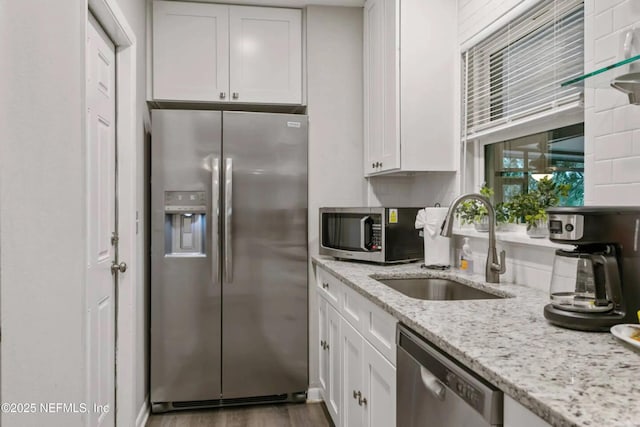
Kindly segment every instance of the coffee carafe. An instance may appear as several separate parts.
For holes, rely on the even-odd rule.
[[[555,256],[550,291],[552,305],[555,309],[586,313],[605,313],[620,305],[621,301],[620,277],[614,247],[609,244],[599,248],[582,249],[573,251],[557,250]]]
[[[640,207],[570,207],[548,209],[550,241],[575,245],[573,250],[558,249],[555,254],[550,291],[550,303],[544,309],[544,315],[552,324],[573,329],[591,331],[608,331],[611,326],[621,323],[637,323],[636,312],[640,307]]]

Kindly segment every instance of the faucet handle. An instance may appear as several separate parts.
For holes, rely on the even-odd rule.
[[[500,253],[500,263],[498,273],[500,274],[504,274],[506,271],[506,254],[505,250],[502,250]]]
[[[499,274],[504,274],[506,271],[506,263],[505,259],[506,257],[506,253],[503,249],[499,255],[499,263],[494,261],[498,261],[496,260],[492,261],[490,266],[491,270],[498,273]]]

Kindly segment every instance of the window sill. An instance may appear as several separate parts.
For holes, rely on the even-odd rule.
[[[554,249],[574,250],[573,245],[560,244],[552,242],[547,238],[531,238],[526,233],[526,228],[523,226],[515,226],[518,228],[514,231],[496,231],[496,241],[505,243]],[[453,234],[458,236],[482,239],[488,239],[488,232],[478,232],[472,227],[463,227],[453,229]]]

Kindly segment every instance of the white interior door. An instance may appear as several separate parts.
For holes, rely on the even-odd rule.
[[[88,394],[89,414],[88,425],[97,427],[114,426],[115,414],[115,279],[111,272],[111,266],[117,252],[111,237],[116,230],[116,171],[115,158],[116,153],[115,52],[114,45],[91,15],[87,24],[86,91],[87,110],[86,137],[87,169],[87,252],[87,302]]]

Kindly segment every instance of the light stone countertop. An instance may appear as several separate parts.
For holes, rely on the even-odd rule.
[[[336,276],[343,282],[382,308],[500,389],[508,395],[554,426],[635,427],[640,426],[640,352],[609,334],[573,331],[550,325],[543,316],[543,308],[548,302],[548,294],[526,286],[511,284],[487,284],[480,275],[468,276],[458,271],[442,272],[421,269],[419,263],[387,266],[355,262],[338,261],[328,257],[316,256],[312,262]],[[371,275],[384,278],[435,277],[453,278],[468,285],[511,298],[502,299],[455,301],[427,301],[410,298],[373,279]]]

